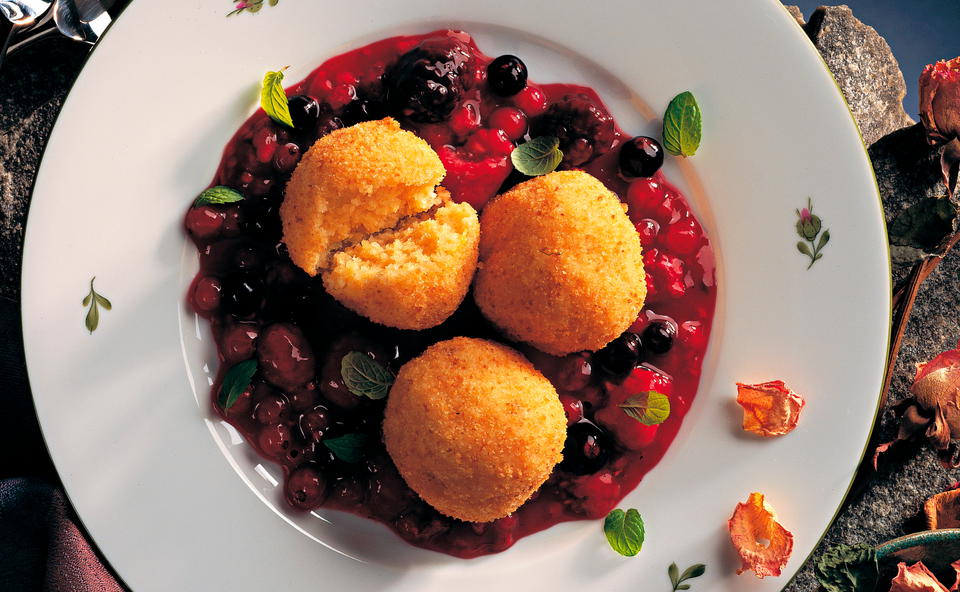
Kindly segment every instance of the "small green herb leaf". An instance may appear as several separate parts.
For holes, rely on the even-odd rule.
[[[345,355],[341,361],[341,375],[345,385],[350,392],[357,396],[364,396],[374,400],[382,399],[386,397],[394,381],[394,377],[391,372],[365,353],[353,351]]]
[[[871,547],[863,543],[851,546],[841,545],[829,549],[815,561],[815,571],[817,579],[827,592],[871,592],[876,588],[878,580],[878,565],[876,551]]]
[[[529,176],[538,176],[547,174],[555,170],[563,158],[563,154],[559,147],[559,139],[553,136],[540,136],[518,146],[511,152],[511,160],[515,168],[520,172]]]
[[[241,193],[231,188],[224,186],[216,186],[204,190],[196,199],[193,204],[193,207],[198,207],[204,205],[212,205],[232,203],[241,201],[245,198]]]
[[[346,434],[346,435],[334,438],[324,439],[323,443],[327,448],[333,452],[336,457],[345,462],[353,464],[359,462],[362,457],[362,451],[368,438],[363,434],[356,433]]]
[[[796,244],[797,248],[799,252],[803,254],[812,258],[813,254],[810,248],[807,243],[801,241]]]
[[[679,569],[675,562],[670,564],[668,568],[668,573],[672,586],[675,591],[679,583]]]
[[[97,305],[93,304],[89,309],[85,318],[85,326],[88,331],[92,334],[97,328],[99,323],[99,313]]]
[[[604,523],[604,532],[610,546],[619,554],[630,557],[637,555],[641,550],[645,534],[643,521],[638,511],[631,508],[626,511],[619,509],[612,510],[606,517]]]
[[[681,156],[691,156],[695,154],[701,141],[702,125],[702,117],[699,105],[691,92],[685,91],[672,99],[665,113],[663,123],[663,130],[664,148],[671,154]]]
[[[668,569],[668,573],[672,586],[672,591],[675,592],[679,590],[690,590],[690,584],[683,584],[687,580],[697,578],[705,574],[706,568],[705,564],[696,564],[692,565],[680,573],[676,563],[672,563]]]
[[[705,574],[706,568],[705,564],[694,564],[686,569],[681,575],[679,579],[681,581],[685,580],[699,577]]]
[[[670,402],[667,396],[654,390],[632,396],[623,403],[618,405],[628,416],[648,426],[661,424],[670,416]]]
[[[84,324],[89,333],[93,333],[97,328],[99,324],[100,316],[99,307],[101,306],[106,310],[112,310],[112,305],[108,299],[97,293],[94,287],[95,276],[90,279],[88,294],[82,300],[82,306],[89,307],[85,316]]]
[[[269,117],[275,121],[292,128],[293,123],[289,109],[287,97],[282,85],[286,66],[278,71],[269,71],[264,75],[261,92],[261,106]]]
[[[227,372],[221,384],[218,399],[218,403],[223,410],[228,410],[235,403],[237,399],[250,384],[252,378],[258,368],[256,359],[251,359],[239,363],[231,367]]]

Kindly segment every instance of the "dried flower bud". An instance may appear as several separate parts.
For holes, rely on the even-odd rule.
[[[932,145],[941,145],[960,136],[960,57],[945,61],[941,61],[926,66],[919,79],[920,99],[920,116],[927,133],[927,141]]]
[[[941,163],[943,178],[948,194],[952,194],[960,169],[960,57],[949,60],[936,62],[925,67],[919,79],[920,101],[919,106],[920,116],[926,131],[927,142],[934,146],[946,145],[941,158]]]

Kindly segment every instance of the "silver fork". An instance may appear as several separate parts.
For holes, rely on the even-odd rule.
[[[115,4],[115,0],[0,0],[0,12],[7,19],[0,19],[9,24],[9,29],[0,42],[0,63],[4,57],[37,41],[58,34],[88,44],[95,43],[110,23],[111,17],[108,10]]]

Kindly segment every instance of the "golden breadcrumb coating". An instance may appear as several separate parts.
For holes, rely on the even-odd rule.
[[[504,345],[480,339],[459,337],[435,344],[402,367],[388,396],[383,427],[386,448],[407,484],[427,502],[443,514],[466,521],[485,522],[509,515],[527,500],[544,482],[560,459],[566,435],[566,417],[557,394],[550,382],[520,353]]]
[[[386,118],[378,121],[370,121],[334,131],[316,141],[303,157],[291,176],[280,211],[285,242],[294,263],[312,276],[328,265],[330,254],[346,242],[359,240],[371,234],[394,226],[403,218],[429,209],[440,201],[433,188],[443,179],[445,171],[440,159],[426,142],[410,132],[402,130],[395,120]]]
[[[480,228],[476,211],[467,203],[448,203],[426,214],[406,221],[397,229],[376,234],[333,255],[331,267],[322,274],[324,286],[331,295],[347,307],[378,323],[396,328],[420,330],[436,326],[448,318],[459,306],[468,290],[476,269]]]
[[[484,209],[481,216],[480,261],[474,287],[474,297],[484,315],[512,338],[528,343],[549,354],[562,355],[578,351],[599,349],[627,330],[640,313],[646,294],[640,237],[625,212],[626,206],[597,179],[582,171],[564,171],[533,178],[496,197]]]

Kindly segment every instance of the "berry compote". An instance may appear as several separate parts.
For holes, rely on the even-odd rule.
[[[593,89],[573,85],[532,83],[520,58],[508,56],[494,64],[464,32],[438,31],[424,35],[389,38],[331,58],[287,91],[294,128],[275,123],[261,110],[250,116],[227,145],[212,185],[227,185],[245,196],[239,203],[190,207],[184,226],[199,250],[200,270],[187,297],[196,312],[210,321],[222,363],[211,401],[216,412],[238,429],[261,455],[283,467],[285,498],[294,509],[333,508],[377,519],[414,545],[465,558],[506,550],[519,538],[566,520],[603,518],[657,464],[675,435],[695,395],[714,310],[715,280],[711,245],[682,195],[655,170],[621,172],[619,148],[629,142]],[[324,291],[320,278],[311,278],[292,264],[283,246],[278,211],[290,174],[313,141],[336,128],[391,115],[434,147],[448,171],[444,184],[454,198],[481,208],[491,197],[526,178],[512,168],[509,156],[514,146],[538,135],[559,137],[564,155],[560,168],[581,168],[601,180],[626,203],[644,245],[648,292],[645,308],[630,330],[601,351],[556,358],[515,343],[556,386],[568,416],[568,435],[563,460],[540,490],[511,516],[483,524],[461,522],[439,514],[407,487],[382,445],[381,428],[384,401],[355,396],[345,387],[339,369],[347,352],[362,351],[393,371],[437,341],[461,335],[508,341],[482,317],[470,294],[454,315],[440,326],[426,331],[403,331],[379,326],[345,309]],[[664,422],[650,427],[629,416],[619,404],[653,390],[668,396],[672,410]],[[252,382],[226,410],[217,402],[221,382],[228,368],[247,360],[257,360]]]

